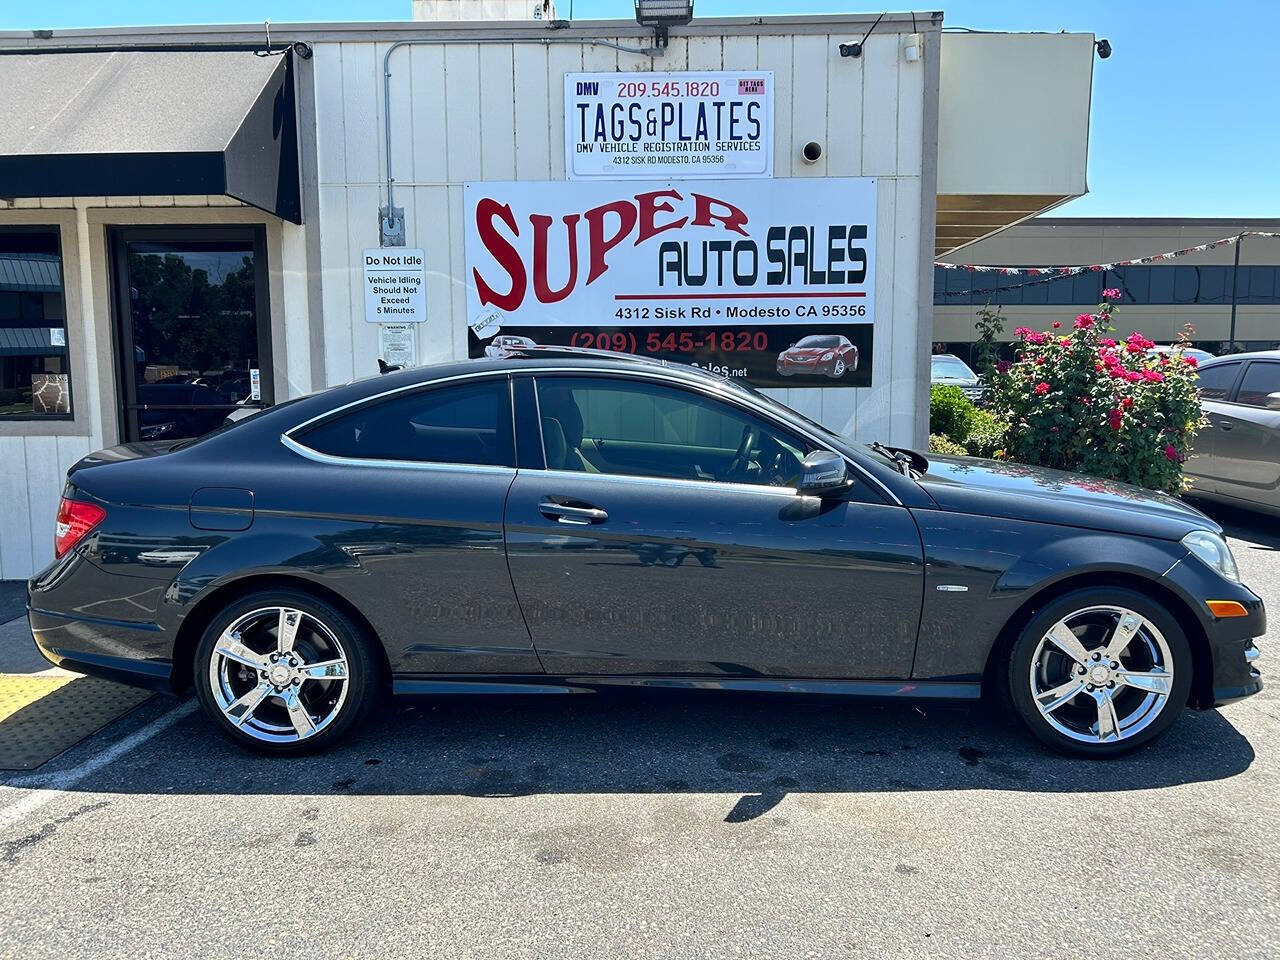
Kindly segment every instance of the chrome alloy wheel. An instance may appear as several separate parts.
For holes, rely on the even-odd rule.
[[[232,725],[257,740],[274,743],[291,743],[309,739],[324,730],[340,713],[347,697],[349,670],[347,655],[333,630],[312,614],[288,607],[263,607],[240,616],[219,636],[209,663],[209,682],[215,703]]]
[[[1113,743],[1133,737],[1151,725],[1163,711],[1174,688],[1173,658],[1167,640],[1153,623],[1132,610],[1116,605],[1090,606],[1068,614],[1051,627],[1041,639],[1032,657],[1029,680],[1033,700],[1044,719],[1061,734],[1084,743]]]

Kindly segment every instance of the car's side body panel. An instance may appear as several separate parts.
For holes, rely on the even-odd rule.
[[[896,505],[798,496],[788,489],[549,471],[520,471],[508,500],[507,531],[510,570],[529,626],[547,671],[556,674],[688,674],[793,677],[907,678],[915,645],[923,569],[919,536],[907,509]],[[540,505],[553,500],[576,502],[603,510],[608,518],[596,523],[569,523],[545,515]]]

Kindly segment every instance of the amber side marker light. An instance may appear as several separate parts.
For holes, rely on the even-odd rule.
[[[1246,609],[1240,602],[1228,600],[1206,600],[1205,602],[1210,611],[1218,618],[1243,617],[1249,615]]]

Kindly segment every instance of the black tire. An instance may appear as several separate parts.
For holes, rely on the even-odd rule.
[[[1097,758],[1118,756],[1141,748],[1163,735],[1176,721],[1188,699],[1192,681],[1193,662],[1189,642],[1174,616],[1152,597],[1127,588],[1087,588],[1071,592],[1049,603],[1031,618],[1012,645],[1001,681],[1008,700],[1031,734],[1053,749],[1074,756]],[[1159,639],[1167,650],[1174,679],[1167,694],[1156,694],[1124,685],[1089,687],[1051,711],[1053,721],[1038,707],[1032,684],[1039,678],[1032,675],[1033,661],[1040,649],[1038,672],[1052,663],[1060,672],[1055,679],[1044,673],[1042,699],[1059,683],[1087,683],[1095,666],[1110,666],[1106,661],[1094,661],[1093,654],[1103,651],[1109,629],[1103,618],[1111,615],[1090,609],[1118,607],[1138,615],[1144,622],[1123,655],[1114,661],[1132,671],[1164,670],[1163,665],[1143,663],[1144,658],[1165,657]],[[1103,708],[1096,703],[1095,692],[1119,698],[1114,709],[1120,720],[1120,737],[1111,741],[1089,740],[1079,726],[1090,720],[1089,710],[1100,720]],[[1075,659],[1066,655],[1045,636],[1063,619],[1073,621],[1069,625],[1087,654],[1083,676]],[[1135,704],[1134,720],[1125,734],[1127,716],[1121,703]],[[1055,723],[1074,730],[1075,736],[1062,731]]]
[[[374,641],[338,607],[302,590],[279,589],[257,592],[234,601],[212,619],[197,646],[193,668],[194,690],[204,711],[223,735],[244,748],[269,755],[300,755],[322,751],[339,741],[367,716],[376,703],[381,686],[382,661],[375,653]],[[262,667],[272,668],[271,657],[282,657],[278,650],[279,625],[273,630],[271,610],[297,611],[302,615],[289,621],[296,631],[296,640],[289,647],[299,667],[279,662],[278,669],[294,674],[283,688],[275,686],[266,671],[247,662],[262,657]],[[218,644],[225,631],[240,622],[242,645]],[[309,665],[324,676],[298,676]],[[234,723],[224,706],[241,714],[241,724]],[[226,656],[227,649],[235,649],[244,660]],[[310,721],[310,732],[302,733]]]

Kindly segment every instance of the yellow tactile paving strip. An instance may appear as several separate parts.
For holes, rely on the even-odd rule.
[[[48,675],[0,674],[0,770],[30,770],[36,768],[149,698],[150,692],[96,678],[62,674]]]

